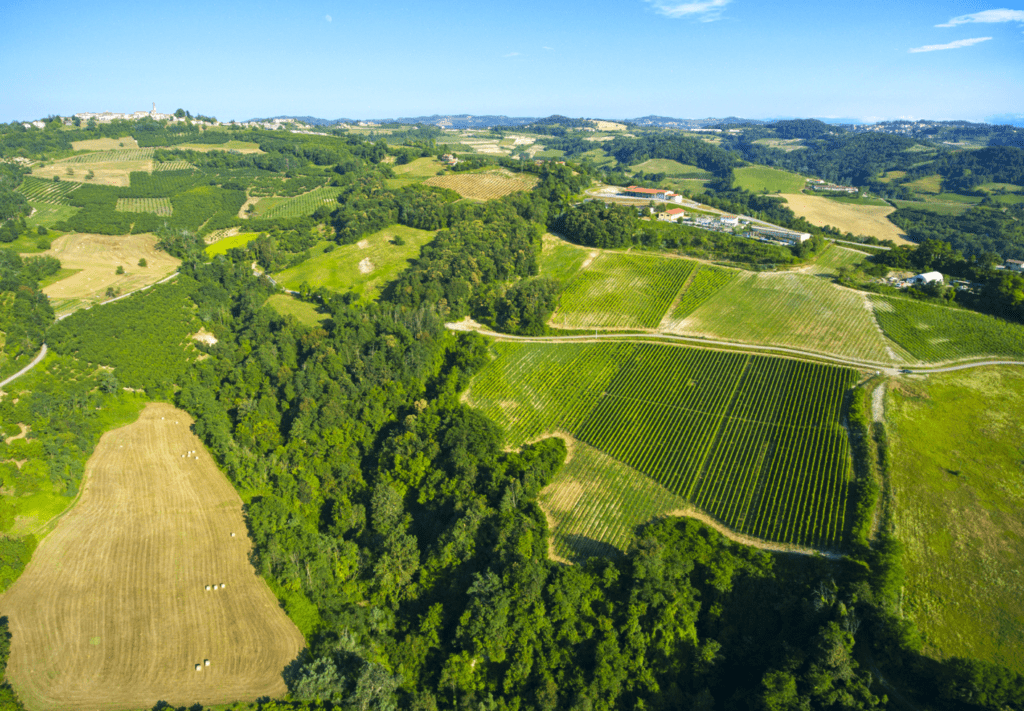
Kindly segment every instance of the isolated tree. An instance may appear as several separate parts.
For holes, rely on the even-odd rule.
[[[145,258],[141,258],[138,263],[139,268],[140,267],[146,267],[148,266],[147,261]]]
[[[125,271],[123,265],[118,265],[115,272],[117,275],[121,275],[125,274]]]

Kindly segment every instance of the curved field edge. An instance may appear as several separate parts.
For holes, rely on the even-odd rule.
[[[734,542],[768,551],[828,557],[837,555],[809,547],[775,543],[736,532],[704,511],[694,506],[648,477],[564,432],[555,432],[550,435],[565,440],[569,454],[564,465],[539,495],[538,502],[546,517],[551,535],[550,557],[557,562],[577,563],[598,555],[618,558],[626,552],[638,527],[662,517],[685,517],[700,520]]]
[[[24,573],[0,599],[0,611],[9,618],[12,638],[8,677],[28,709],[39,711],[70,707],[108,709],[151,707],[161,699],[175,705],[224,703],[285,694],[281,671],[298,655],[305,642],[249,561],[250,548],[239,496],[189,429],[192,419],[185,413],[167,404],[149,404],[135,423],[105,433],[89,461],[81,499],[39,546]]]
[[[513,447],[547,432],[561,430],[652,478],[667,489],[743,534],[789,544],[828,548],[840,547],[847,534],[851,459],[845,430],[840,424],[844,395],[856,377],[853,370],[781,358],[653,343],[620,341],[608,343],[553,343],[493,342],[494,359],[475,376],[463,398],[504,426],[508,445]]]

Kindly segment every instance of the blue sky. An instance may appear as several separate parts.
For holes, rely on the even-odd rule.
[[[7,31],[0,47],[0,65],[6,69],[0,92],[0,122],[87,111],[122,111],[183,108],[227,120],[279,115],[375,118],[453,113],[630,118],[653,114],[691,118],[809,116],[878,119],[902,117],[981,120],[993,114],[1024,112],[1024,4],[902,0],[843,2],[812,0],[595,0],[579,2],[525,0],[505,5],[476,2],[301,0],[294,2],[110,2],[50,0],[44,3],[11,0],[0,14]]]

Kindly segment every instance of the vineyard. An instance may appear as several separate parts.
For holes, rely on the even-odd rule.
[[[817,275],[837,275],[840,269],[844,267],[856,267],[862,264],[869,255],[863,252],[852,249],[831,245],[816,259],[811,269]]]
[[[453,190],[463,197],[480,200],[487,200],[499,198],[517,192],[530,190],[536,185],[537,180],[534,176],[524,175],[513,175],[509,173],[492,171],[484,173],[472,173],[450,174],[428,178],[424,184]]]
[[[843,541],[850,469],[848,441],[840,420],[844,392],[852,385],[854,371],[824,365],[735,353],[709,351],[658,344],[497,344],[498,356],[474,380],[465,398],[504,426],[511,446],[560,429],[649,477],[739,532],[780,542],[829,547]]]
[[[549,323],[555,327],[576,329],[599,328],[656,328],[697,264],[691,261],[650,256],[602,253],[583,268],[569,281],[561,298],[561,304]]]
[[[687,502],[640,472],[579,441],[574,441],[571,446],[572,455],[555,476],[550,484],[541,491],[538,500],[548,517],[555,555],[579,563],[591,556],[610,554],[617,557],[626,551],[636,527],[656,517],[684,508]]]
[[[550,234],[544,234],[542,242],[542,249],[539,261],[540,275],[557,280],[565,284],[578,272],[589,257],[596,257],[598,252],[594,251],[572,244]]]
[[[781,346],[887,364],[903,359],[898,346],[887,340],[875,322],[867,297],[863,294],[841,288],[818,277],[797,273],[740,273],[688,316],[668,323],[666,330],[671,333],[701,335],[731,341]]]
[[[118,198],[116,205],[115,210],[122,212],[142,213],[144,212],[164,216],[171,216],[173,209],[170,198],[164,197],[162,198]]]
[[[886,335],[905,349],[915,358],[924,362],[938,362],[965,358],[989,356],[1024,358],[1024,326],[998,319],[987,315],[899,298],[871,297],[879,324]]]
[[[341,189],[336,187],[325,187],[317,187],[311,191],[286,200],[287,201],[275,205],[265,212],[265,217],[272,218],[299,217],[313,214],[320,207],[326,205],[336,205],[338,196]]]
[[[736,272],[701,264],[696,270],[693,277],[681,295],[670,316],[671,322],[680,321],[688,316],[727,284],[736,276]]]
[[[31,176],[25,176],[22,183],[17,189],[28,201],[37,202],[53,205],[68,205],[67,196],[82,185],[79,183],[66,181],[56,182],[45,180]]]
[[[184,160],[174,160],[176,161],[156,162],[153,167],[154,172],[156,172],[190,170],[194,168],[192,164]]]
[[[149,160],[153,158],[154,152],[154,148],[138,148],[134,149],[123,149],[78,155],[60,161],[61,164],[73,164],[107,162],[120,162]]]

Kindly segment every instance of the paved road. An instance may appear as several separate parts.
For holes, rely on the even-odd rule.
[[[974,362],[945,366],[917,366],[911,367],[845,358],[837,356],[790,348],[766,345],[761,345],[658,333],[599,333],[583,335],[536,337],[517,336],[490,331],[481,326],[468,326],[458,323],[445,324],[450,330],[473,330],[483,335],[502,340],[512,340],[530,342],[563,342],[630,338],[678,341],[696,345],[728,347],[742,350],[761,351],[791,355],[877,372],[892,376],[903,373],[924,375],[994,365],[1017,365],[1024,366],[1024,361],[995,360]]]
[[[44,359],[48,351],[48,346],[44,343],[40,351],[34,359],[24,368],[0,382],[0,389],[28,372]]]
[[[0,388],[1,388],[27,373],[46,357],[48,350],[48,346],[44,343],[39,353],[26,367],[2,381],[0,381]],[[99,305],[111,303],[152,287],[158,284],[164,283],[178,276],[179,272],[176,272],[150,285],[145,286],[123,295],[99,303]],[[60,321],[77,312],[77,310],[59,316],[55,320]],[[84,310],[92,307],[86,307],[78,310]]]

